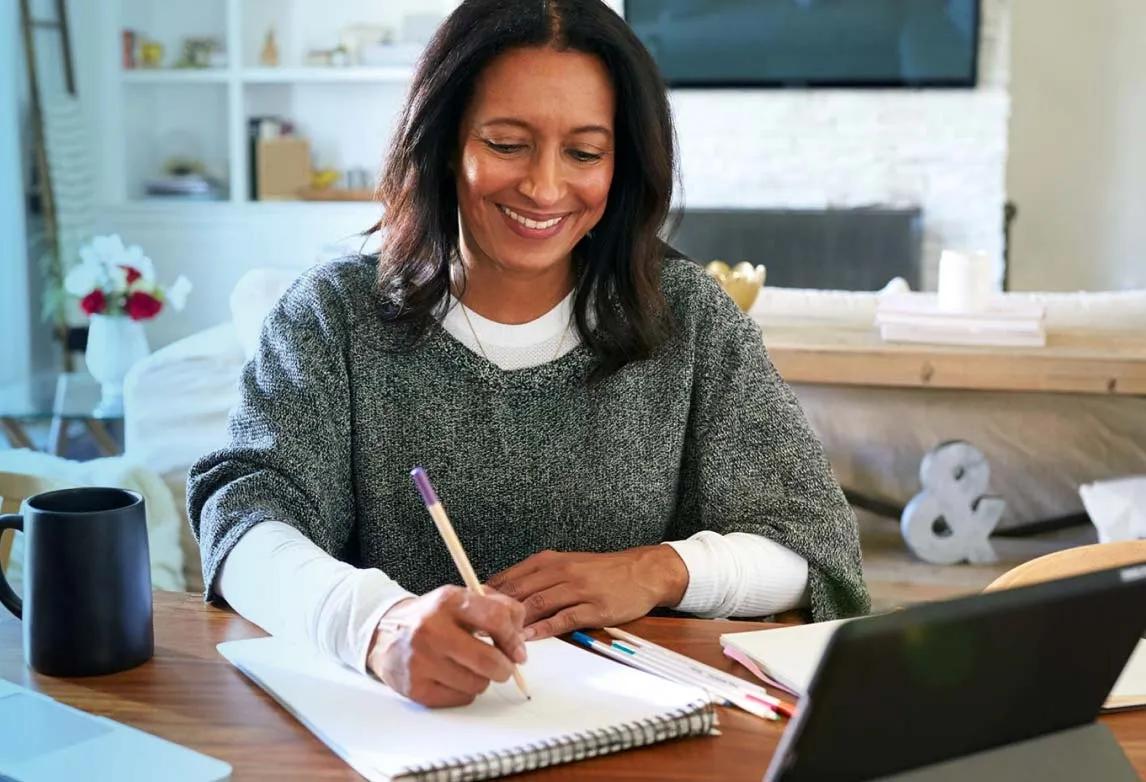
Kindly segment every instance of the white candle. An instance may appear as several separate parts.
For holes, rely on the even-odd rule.
[[[966,253],[950,250],[944,250],[941,255],[939,266],[938,291],[938,307],[940,311],[955,312],[977,312],[985,309],[992,294],[991,267],[988,255],[984,252]]]

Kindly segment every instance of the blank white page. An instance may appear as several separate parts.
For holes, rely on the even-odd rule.
[[[528,643],[529,661],[520,667],[533,697],[527,702],[511,681],[493,685],[469,706],[446,709],[429,709],[400,696],[381,683],[306,649],[272,637],[219,644],[220,653],[270,694],[353,768],[373,781],[401,775],[405,769],[468,755],[502,751],[627,723],[648,720],[707,703],[706,692],[630,668],[555,638]]]

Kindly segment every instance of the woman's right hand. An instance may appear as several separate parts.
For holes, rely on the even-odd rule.
[[[432,707],[467,705],[493,681],[504,682],[513,674],[513,664],[525,662],[526,654],[523,634],[524,606],[516,600],[494,592],[480,596],[461,587],[447,585],[422,596],[403,600],[387,611],[374,635],[367,657],[367,666],[371,672],[394,690],[421,704]],[[493,646],[474,636],[478,632],[487,634],[493,641]]]

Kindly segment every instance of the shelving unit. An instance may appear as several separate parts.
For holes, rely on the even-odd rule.
[[[230,77],[230,72],[225,69],[178,69],[174,68],[158,69],[143,69],[123,70],[120,77],[125,84],[175,84],[198,83],[226,83]]]
[[[252,68],[244,69],[239,72],[239,80],[245,84],[272,83],[396,83],[405,85],[413,75],[413,67],[364,67],[358,66],[332,67],[270,68]]]
[[[385,26],[397,35],[407,14],[432,14],[443,17],[455,7],[458,0],[340,0],[335,5],[325,0],[198,0],[194,3],[165,0],[111,0],[112,10],[103,29],[109,61],[105,138],[112,139],[116,147],[105,162],[110,200],[126,206],[203,207],[202,200],[152,197],[146,194],[146,180],[161,175],[165,161],[178,156],[199,161],[212,177],[224,183],[224,203],[260,206],[267,202],[252,201],[248,190],[249,166],[247,120],[253,116],[277,115],[293,122],[298,134],[308,139],[314,167],[377,172],[414,67],[304,66],[306,50],[336,47],[342,30],[353,25]],[[119,35],[128,28],[164,47],[164,67],[124,69]],[[226,66],[202,69],[174,67],[187,37],[214,37],[226,52]],[[269,29],[274,28],[281,66],[263,67],[259,56]]]

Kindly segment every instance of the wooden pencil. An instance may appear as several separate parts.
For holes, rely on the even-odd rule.
[[[460,574],[467,589],[483,596],[485,592],[453,527],[423,468],[415,467],[410,473],[426,505],[428,511]],[[532,699],[518,666],[513,666],[513,678],[519,690],[528,699]]]

